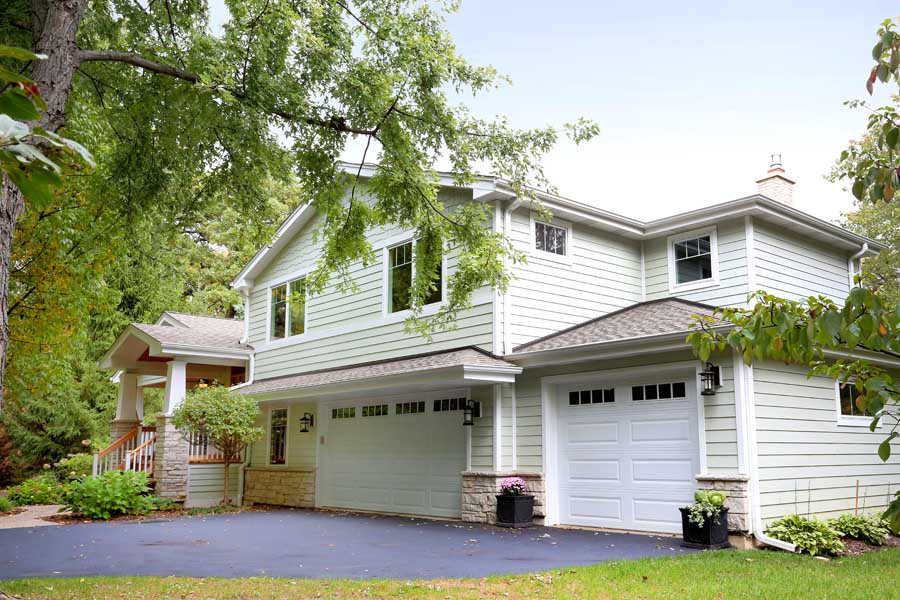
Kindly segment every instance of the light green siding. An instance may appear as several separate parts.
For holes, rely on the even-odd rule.
[[[377,249],[372,264],[355,263],[349,271],[356,288],[350,291],[341,291],[335,278],[323,293],[309,298],[306,305],[305,334],[294,339],[267,342],[267,333],[269,284],[295,273],[313,269],[318,259],[320,245],[314,235],[320,223],[318,217],[313,217],[256,279],[250,298],[250,342],[257,350],[255,360],[255,379],[265,379],[321,369],[474,345],[491,351],[493,331],[493,299],[489,289],[477,291],[471,308],[463,313],[452,331],[435,333],[431,342],[419,335],[405,333],[405,320],[383,314],[384,251]],[[376,248],[386,240],[401,237],[403,232],[396,228],[384,228],[372,233],[369,239]],[[443,190],[440,197],[450,207],[471,197],[471,191]],[[446,258],[448,281],[455,269],[456,258],[452,254]]]
[[[887,434],[885,428],[871,433],[867,426],[846,426],[838,424],[834,382],[830,378],[814,377],[808,380],[804,369],[769,362],[755,365],[753,370],[758,444],[758,460],[762,518],[769,520],[793,513],[827,516],[854,510],[856,503],[856,485],[859,481],[859,507],[867,513],[882,509],[900,487],[900,464],[895,458],[884,464],[877,455],[877,447]]]
[[[248,466],[259,467],[269,467],[269,413],[274,408],[288,408],[287,463],[282,468],[316,468],[316,451],[318,419],[317,406],[313,403],[296,403],[294,404],[268,404],[261,406],[261,413],[256,424],[263,429],[263,436],[250,447]],[[316,426],[306,433],[300,432],[300,419],[306,411],[311,413],[316,421]],[[275,470],[282,465],[270,465]]]
[[[641,301],[640,242],[576,223],[571,225],[568,259],[560,258],[536,249],[532,230],[530,209],[521,208],[513,213],[511,221],[511,238],[517,248],[526,254],[528,262],[513,267],[514,278],[509,290],[511,344],[515,346]]]
[[[719,223],[717,227],[719,281],[717,285],[700,289],[680,291],[670,291],[669,282],[668,236],[648,240],[644,242],[646,300],[653,300],[674,296],[718,306],[739,305],[745,303],[748,292],[747,261],[745,226],[743,219],[733,219]]]
[[[842,303],[849,291],[848,257],[847,253],[755,218],[754,223],[754,254],[756,258],[756,288],[789,299],[798,299],[822,294]]]
[[[493,463],[493,386],[480,386],[472,388],[471,398],[480,403],[481,411],[481,417],[476,419],[471,432],[471,469],[476,470],[492,470]]]
[[[188,494],[186,505],[190,507],[206,507],[218,505],[223,499],[224,491],[224,464],[190,464],[188,474]],[[236,502],[239,491],[239,465],[230,465],[229,470],[229,497],[232,502]]]

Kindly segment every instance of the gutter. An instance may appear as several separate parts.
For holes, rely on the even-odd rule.
[[[744,459],[750,473],[749,486],[751,526],[751,532],[760,543],[793,553],[797,552],[797,548],[794,544],[773,538],[765,534],[761,516],[761,500],[759,486],[758,451],[757,432],[755,408],[755,399],[752,366],[745,365],[739,355],[734,362],[740,364],[741,382],[741,394],[735,394],[736,412],[740,412],[743,417],[744,432],[737,432],[744,437]]]
[[[850,287],[851,289],[856,286],[856,276],[854,262],[867,254],[869,250],[869,246],[868,242],[863,242],[859,251],[850,256],[848,260],[848,270]],[[861,271],[861,263],[860,265],[860,273]]]

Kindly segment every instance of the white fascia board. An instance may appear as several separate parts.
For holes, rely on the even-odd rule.
[[[297,208],[282,224],[276,232],[271,243],[259,250],[235,278],[232,282],[232,287],[239,290],[252,288],[253,284],[253,279],[260,269],[268,263],[268,257],[272,256],[286,243],[292,238],[295,230],[307,221],[314,211],[309,203],[304,203]]]
[[[463,378],[468,381],[481,381],[495,383],[514,383],[517,375],[523,371],[523,367],[497,367],[473,365],[463,365]]]
[[[829,350],[823,351],[826,357],[833,360],[842,359],[854,361],[859,360],[863,360],[882,367],[889,368],[900,369],[900,357],[893,356],[889,354],[859,349],[851,352]]]
[[[98,362],[100,368],[108,369],[112,368],[111,359],[112,356],[130,336],[136,337],[144,343],[148,345],[148,353],[153,356],[158,355],[160,350],[160,345],[156,340],[130,323],[119,336],[114,343]]]
[[[181,344],[162,344],[160,348],[160,354],[169,355],[180,359],[183,357],[214,358],[247,360],[253,350],[227,350],[213,347],[197,346]]]

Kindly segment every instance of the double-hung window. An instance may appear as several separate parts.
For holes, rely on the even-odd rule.
[[[388,265],[387,284],[387,313],[394,313],[407,310],[411,307],[411,292],[415,273],[414,268],[414,253],[415,245],[412,240],[389,248],[387,254]],[[436,278],[432,280],[433,286],[425,299],[425,305],[437,303],[442,300],[442,268],[440,263],[437,268]]]
[[[270,464],[275,465],[286,465],[287,428],[288,420],[288,409],[284,408],[272,409],[270,415],[270,434],[269,438],[270,454]]]
[[[300,278],[271,287],[270,332],[269,338],[274,340],[303,334],[305,330],[306,287],[304,278]]]
[[[717,243],[715,228],[690,232],[669,238],[669,254],[670,288],[677,288],[683,286],[688,288],[708,286],[718,284]]]

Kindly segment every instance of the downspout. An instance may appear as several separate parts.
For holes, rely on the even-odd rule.
[[[867,241],[863,243],[859,251],[852,255],[848,260],[848,268],[850,288],[852,289],[856,285],[855,278],[856,276],[855,261],[865,255],[868,252],[869,248]]]
[[[740,360],[742,375],[742,394],[735,394],[736,404],[742,400],[742,406],[736,406],[736,410],[742,410],[743,422],[745,429],[745,463],[748,467],[750,472],[749,487],[751,522],[751,531],[758,542],[793,553],[797,551],[796,545],[773,538],[765,534],[761,516],[761,501],[759,485],[758,450],[754,387],[752,366],[747,366]]]

